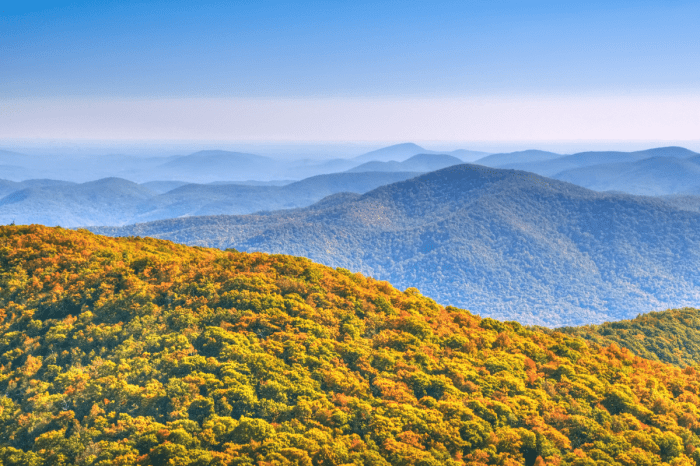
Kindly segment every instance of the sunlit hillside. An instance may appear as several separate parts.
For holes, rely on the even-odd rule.
[[[370,465],[508,465],[697,464],[700,460],[700,374],[692,367],[684,369],[639,358],[618,346],[601,347],[564,333],[526,329],[518,323],[483,319],[464,310],[439,305],[412,288],[402,292],[385,283],[342,269],[331,269],[301,258],[188,247],[153,239],[99,237],[88,232],[38,227],[1,227],[0,232],[0,360],[0,458],[2,464],[161,465],[365,464]]]

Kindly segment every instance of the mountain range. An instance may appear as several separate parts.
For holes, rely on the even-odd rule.
[[[10,181],[0,182],[0,192],[6,195],[0,199],[0,223],[59,225],[66,227],[75,227],[91,225],[120,225],[136,222],[195,215],[244,214],[261,211],[302,207],[307,206],[329,195],[340,192],[350,192],[363,193],[380,186],[413,177],[419,174],[411,172],[365,172],[321,175],[279,186],[263,182],[239,184],[195,184],[163,181],[140,184],[118,178],[109,178],[81,184],[49,180],[31,180],[19,183]]]
[[[615,190],[635,194],[647,195],[696,194],[700,193],[700,154],[687,158],[663,157],[653,157],[633,162],[627,162],[603,164],[567,170],[557,173],[553,178],[574,183],[598,191]]]
[[[356,270],[401,287],[415,286],[434,299],[463,307],[479,314],[550,326],[583,324],[634,317],[640,312],[695,305],[700,302],[700,214],[675,207],[661,199],[614,193],[602,193],[525,172],[461,164],[378,188],[363,195],[340,199],[323,208],[318,206],[259,215],[198,217],[160,221],[117,228],[93,228],[98,233],[120,236],[154,236],[188,244],[304,256],[328,265]]]
[[[431,151],[414,144],[408,143],[383,148],[354,158],[337,158],[295,159],[287,157],[272,157],[241,152],[218,150],[204,150],[185,155],[153,156],[143,156],[116,154],[98,155],[28,155],[10,151],[0,151],[0,178],[14,181],[49,178],[77,182],[85,182],[110,177],[117,177],[140,183],[155,181],[179,181],[202,184],[221,181],[225,182],[254,180],[259,181],[298,180],[318,175],[347,171],[365,162],[376,161],[393,161],[400,162],[419,154],[444,154],[444,152]],[[461,149],[447,153],[464,161],[472,161],[488,153]]]
[[[681,147],[663,147],[635,152],[585,152],[569,155],[561,155],[540,151],[527,151],[504,154],[492,154],[475,162],[489,167],[518,169],[569,182],[598,191],[618,191],[632,194],[649,195],[696,194],[700,193],[700,154]]]
[[[411,157],[402,162],[392,161],[384,161],[386,162],[376,161],[367,162],[346,171],[355,173],[366,172],[428,172],[437,170],[454,165],[462,164],[463,160],[453,156],[444,154],[419,154]]]

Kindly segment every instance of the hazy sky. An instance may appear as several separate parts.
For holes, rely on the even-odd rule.
[[[0,138],[177,139],[245,141],[528,141],[645,140],[681,142],[700,139],[700,1],[507,1],[485,0],[444,2],[265,2],[47,2],[4,2],[0,7]]]

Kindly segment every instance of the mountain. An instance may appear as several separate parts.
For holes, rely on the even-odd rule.
[[[16,191],[0,199],[0,223],[39,223],[45,225],[79,226],[89,224],[120,224],[133,217],[139,204],[145,200],[151,198],[155,193],[140,185],[118,178],[108,178],[81,184],[58,182],[37,183],[30,187]]]
[[[208,182],[228,179],[233,180],[259,179],[261,174],[267,174],[271,171],[275,172],[279,163],[271,158],[253,154],[215,150],[206,150],[175,158],[161,165],[157,168],[159,176],[164,179],[171,177],[175,179],[186,179],[191,182]]]
[[[347,172],[357,173],[364,172],[428,172],[463,163],[461,159],[450,155],[442,154],[418,154],[402,162],[391,161],[387,162],[381,162],[377,161],[367,162],[351,169]]]
[[[32,179],[18,182],[0,179],[0,199],[15,192],[28,188],[50,188],[62,186],[69,186],[76,184],[72,182],[59,180],[41,179]]]
[[[363,154],[354,158],[353,160],[358,163],[362,163],[376,161],[384,162],[389,161],[403,161],[415,155],[428,153],[432,152],[412,143],[403,143],[386,147]]]
[[[697,366],[700,362],[700,310],[692,308],[683,308],[649,313],[640,315],[634,319],[616,322],[609,322],[599,325],[592,325],[562,328],[558,330],[569,334],[579,336],[602,346],[609,346],[614,344],[628,349],[637,355],[649,360],[660,361],[682,367]]]
[[[190,183],[183,181],[178,181],[175,180],[171,181],[153,181],[141,183],[142,186],[154,192],[155,193],[162,194]]]
[[[254,186],[229,184],[225,185],[215,184],[204,185],[190,184],[175,189],[142,203],[138,207],[138,212],[132,219],[139,221],[144,221],[186,216],[227,214],[244,214],[262,211],[304,207],[314,203],[329,195],[341,192],[352,192],[363,193],[383,185],[411,178],[420,174],[407,172],[375,173],[344,173],[316,176],[282,186]]]
[[[497,168],[519,163],[525,163],[542,162],[557,159],[562,157],[562,155],[556,153],[538,150],[524,150],[526,151],[521,151],[509,153],[492,154],[479,159],[474,163],[481,165]]]
[[[563,171],[553,176],[554,178],[580,185],[590,189],[601,191],[614,190],[635,194],[655,196],[688,193],[700,188],[700,155],[690,158],[661,157],[657,156],[634,162],[607,164],[602,164]]]
[[[566,170],[603,164],[612,164],[638,161],[655,157],[663,157],[688,158],[699,155],[682,147],[664,147],[634,152],[617,152],[613,151],[589,152],[584,152],[565,156],[551,160],[527,162],[516,162],[499,165],[500,168],[509,168],[528,171],[545,176],[552,176],[557,174]]]
[[[663,196],[659,198],[676,208],[683,210],[687,210],[695,212],[700,212],[700,187],[698,187],[697,191],[696,189],[697,194],[691,195],[673,195]]]
[[[324,209],[306,209],[262,215],[209,217],[167,220],[118,228],[97,228],[93,230],[110,235],[155,236],[189,244],[298,255],[329,265],[356,270],[402,287],[415,286],[434,299],[467,308],[483,315],[551,326],[573,325],[634,317],[638,312],[697,305],[700,301],[700,214],[674,208],[660,199],[597,192],[524,172],[461,164],[373,190],[358,198]]]
[[[291,183],[286,181],[264,182],[257,181],[216,183],[203,185],[171,181],[148,182],[141,185],[120,178],[111,178],[81,184],[52,180],[30,180],[19,183],[0,179],[0,223],[59,225],[66,227],[78,227],[88,225],[115,225],[194,215],[245,214],[253,212],[304,207],[314,203],[329,195],[341,192],[363,193],[383,185],[417,176],[415,172],[397,172],[369,173],[342,173],[318,176]]]
[[[473,162],[491,154],[487,152],[468,150],[462,149],[458,149],[447,153],[458,158],[464,162]]]
[[[311,159],[305,159],[303,160],[289,161],[286,168],[284,169],[282,178],[287,178],[302,179],[314,176],[325,174],[341,172],[345,171],[358,165],[360,163],[354,160],[342,159],[319,160]]]
[[[402,292],[388,284],[347,270],[324,267],[302,258],[185,247],[154,239],[98,237],[85,232],[35,227],[0,227],[0,305],[4,319],[0,332],[0,356],[3,361],[0,382],[0,460],[7,465],[255,465],[489,465],[688,465],[700,462],[698,371],[645,360],[618,346],[603,347],[570,334],[525,328],[517,323],[481,318],[458,308],[441,306],[412,288]]]

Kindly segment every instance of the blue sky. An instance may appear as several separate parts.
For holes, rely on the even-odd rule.
[[[573,98],[582,103],[592,97],[617,99],[634,98],[679,106],[685,117],[696,115],[682,105],[700,95],[700,43],[697,26],[700,15],[700,2],[684,1],[572,2],[487,0],[444,2],[240,2],[4,2],[0,9],[0,121],[7,128],[0,137],[129,137],[128,126],[112,134],[106,129],[123,119],[124,106],[118,115],[108,106],[119,100],[137,108],[140,101],[187,100],[204,115],[208,104],[217,101],[215,108],[268,105],[268,112],[280,112],[279,102],[294,102],[287,117],[296,119],[309,100],[337,106],[339,102],[422,101],[434,99],[433,112],[452,112],[457,105],[475,105],[496,122],[503,107],[489,107],[489,99],[560,99],[559,111]],[[168,137],[185,132],[186,110],[179,126],[169,114],[164,122],[155,110],[142,122],[147,128],[134,137],[148,138],[150,124],[153,137]],[[43,120],[31,129],[27,124],[38,119],[41,107],[66,101],[77,107],[72,124]],[[250,134],[233,132],[237,139],[304,139],[303,127]],[[692,138],[692,127],[682,134],[671,130],[679,123],[669,118],[659,122],[659,134],[646,135],[654,139]],[[362,129],[352,132],[310,132],[305,140],[363,139]],[[80,118],[94,120],[97,114],[104,119],[104,131],[79,132]],[[432,139],[473,140],[479,134],[442,134],[438,131]],[[225,137],[226,127],[217,134],[192,130],[186,136],[195,139]],[[582,131],[579,139],[611,139],[612,133]],[[396,128],[387,128],[387,140],[402,136]],[[534,107],[533,112],[553,111],[551,106]],[[365,140],[376,140],[380,133],[366,135]],[[621,139],[636,136],[621,131]],[[343,118],[355,118],[359,109]],[[577,134],[567,130],[567,138]]]

